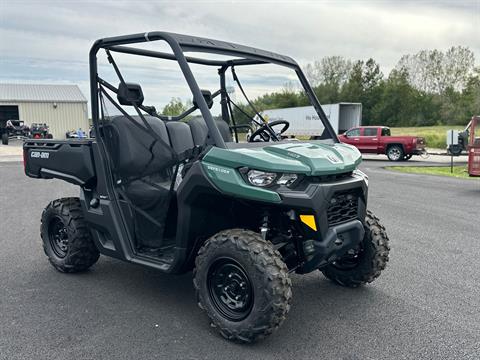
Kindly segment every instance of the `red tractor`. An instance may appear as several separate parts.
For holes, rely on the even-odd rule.
[[[468,156],[468,172],[470,176],[480,176],[480,116],[474,116],[471,121],[469,125],[469,133]]]

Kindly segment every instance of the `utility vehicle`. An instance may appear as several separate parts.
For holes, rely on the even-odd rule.
[[[31,126],[30,130],[30,134],[31,138],[38,139],[40,138],[51,139],[53,138],[52,134],[49,131],[49,126],[45,123],[32,123]]]
[[[30,137],[30,129],[24,122],[24,121],[12,119],[13,120],[6,120],[0,121],[0,130],[2,142],[3,145],[8,145],[10,139],[24,139]]]
[[[199,305],[224,337],[237,342],[251,342],[270,334],[282,324],[290,308],[292,296],[290,273],[304,274],[319,270],[328,278],[343,286],[354,287],[373,281],[385,267],[389,254],[388,238],[380,222],[367,208],[368,177],[357,169],[362,157],[356,148],[339,142],[298,64],[289,57],[258,49],[227,42],[164,32],[150,32],[102,39],[95,42],[90,52],[91,105],[96,139],[72,140],[29,140],[24,143],[25,172],[30,178],[61,179],[80,186],[80,197],[53,200],[45,209],[41,217],[41,236],[45,252],[52,265],[59,271],[69,273],[87,270],[96,262],[101,254],[168,273],[177,274],[193,270],[193,281]],[[239,142],[233,108],[239,108],[226,89],[226,76],[230,74],[255,114],[262,117],[249,100],[237,74],[243,67],[273,64],[293,71],[326,128],[320,141],[278,141],[288,125],[287,121],[260,123],[247,144]],[[120,54],[176,61],[193,96],[192,107],[178,116],[164,116],[146,104],[142,87],[123,75],[116,61]],[[219,90],[212,92],[200,89],[191,69],[192,64],[211,70],[218,77]],[[166,43],[172,53],[142,48],[141,43],[154,41]],[[111,65],[114,69],[109,73],[120,82],[117,87],[100,76],[99,70]],[[212,103],[220,97],[221,119],[215,119],[211,111]],[[99,55],[105,55],[110,64],[97,65]],[[198,108],[202,116],[183,121]],[[196,57],[186,56],[184,52],[199,52]],[[116,109],[121,115],[110,116],[111,109]]]

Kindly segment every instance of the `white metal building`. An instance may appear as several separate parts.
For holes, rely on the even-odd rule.
[[[65,133],[70,130],[75,130],[81,127],[84,131],[88,131],[89,124],[88,117],[87,100],[77,85],[51,85],[29,84],[0,84],[0,120],[18,119],[23,121],[29,125],[32,123],[47,123],[54,138],[65,138]]]

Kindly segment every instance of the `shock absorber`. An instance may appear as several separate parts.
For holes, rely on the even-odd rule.
[[[266,240],[267,238],[268,233],[269,229],[269,217],[267,213],[264,213],[263,217],[262,218],[262,222],[260,228],[260,234],[261,234],[263,239]]]

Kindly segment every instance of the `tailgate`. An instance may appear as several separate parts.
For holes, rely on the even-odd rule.
[[[426,146],[426,142],[424,137],[417,137],[416,140],[416,148],[420,149],[424,149]]]
[[[69,140],[65,141],[61,140],[45,140],[28,140],[24,142],[24,163],[26,175],[30,177],[47,179],[58,178],[77,185],[83,186],[88,185],[95,181],[95,171],[91,148],[92,140]]]

